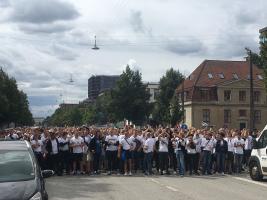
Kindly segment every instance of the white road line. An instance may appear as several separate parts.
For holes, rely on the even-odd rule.
[[[151,177],[151,181],[155,183],[160,184],[160,182],[152,178]]]
[[[247,179],[238,177],[232,177],[235,179],[246,182],[253,184],[259,185],[265,187],[267,187],[267,184],[262,183]]]
[[[177,192],[178,190],[170,186],[166,186],[166,188],[172,191]]]

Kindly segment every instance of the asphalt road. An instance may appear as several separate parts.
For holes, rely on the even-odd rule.
[[[50,200],[86,200],[90,199],[99,200],[167,200],[171,199],[180,200],[231,200],[266,200],[267,196],[267,180],[260,182],[255,182],[251,180],[245,175],[237,177],[238,176],[197,176],[181,178],[177,176],[153,176],[149,177],[139,176],[128,177],[118,176],[108,176],[103,175],[99,176],[74,176],[56,177],[48,178],[46,181],[46,185]]]

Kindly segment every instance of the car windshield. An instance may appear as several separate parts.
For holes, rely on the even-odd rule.
[[[9,182],[24,181],[34,179],[35,175],[34,174],[34,169],[32,159],[29,152],[28,151],[24,151],[4,150],[0,150],[0,182]]]

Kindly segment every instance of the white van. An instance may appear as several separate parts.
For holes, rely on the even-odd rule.
[[[254,141],[253,145],[253,149],[251,155],[251,157],[249,163],[249,167],[250,177],[254,180],[259,181],[263,179],[263,176],[267,176],[267,124],[265,127],[258,138]]]

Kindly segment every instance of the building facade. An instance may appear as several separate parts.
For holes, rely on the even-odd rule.
[[[266,43],[267,41],[267,27],[266,27],[264,28],[263,28],[259,30],[260,36],[260,42],[262,43]]]
[[[150,98],[149,103],[154,103],[156,100],[157,95],[158,97],[159,91],[159,83],[155,83],[149,82],[146,84],[146,87],[150,94]]]
[[[88,100],[91,101],[95,101],[96,99],[99,95],[100,94],[115,87],[116,82],[119,78],[120,77],[116,75],[114,76],[109,76],[102,75],[98,76],[91,76],[88,80]]]
[[[176,89],[181,101],[182,92],[184,92],[185,110],[185,123],[191,127],[201,128],[204,123],[216,128],[226,127],[239,129],[248,128],[250,125],[250,87],[249,62],[243,61],[230,61],[210,60],[206,60],[184,81],[184,90],[181,85]],[[263,71],[257,67],[253,66],[254,95],[253,96],[255,106],[254,111],[255,129],[261,129],[267,124],[267,98],[263,78]]]

